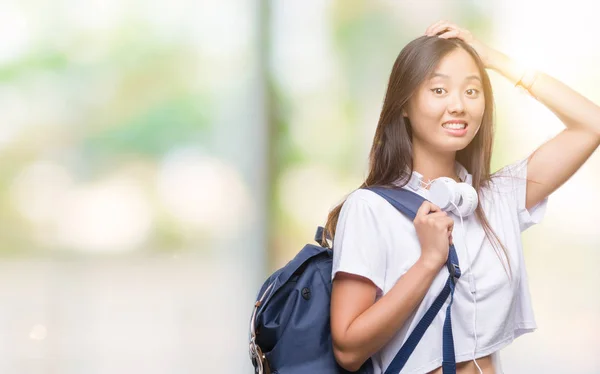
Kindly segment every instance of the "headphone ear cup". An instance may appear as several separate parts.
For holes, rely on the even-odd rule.
[[[456,183],[456,189],[462,198],[459,202],[461,204],[457,204],[458,211],[457,212],[460,216],[465,217],[470,215],[474,213],[478,205],[478,196],[476,190],[470,184],[466,183]],[[457,209],[453,209],[456,211]]]
[[[439,207],[444,211],[449,211],[454,209],[452,204],[458,204],[460,198],[460,194],[457,188],[456,189],[457,183],[453,179],[445,177],[441,177],[436,179],[431,183],[430,190],[430,201]]]

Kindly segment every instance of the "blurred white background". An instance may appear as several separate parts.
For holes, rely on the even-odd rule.
[[[506,1],[303,1],[181,0],[145,2],[129,0],[78,1],[4,0],[0,9],[0,187],[0,372],[17,374],[143,373],[252,373],[247,352],[248,322],[256,291],[270,272],[286,263],[313,236],[315,227],[324,223],[328,211],[359,185],[365,175],[367,158],[392,64],[403,46],[439,19],[448,19],[470,29],[480,39],[521,61],[546,71],[599,103],[600,51],[593,29],[599,5],[584,0],[550,3]],[[522,337],[502,352],[505,373],[600,373],[600,359],[595,352],[600,345],[599,249],[600,195],[595,194],[600,178],[600,161],[595,154],[583,168],[551,197],[545,221],[524,233],[525,252],[539,331]],[[562,124],[542,105],[516,91],[505,79],[491,72],[496,96],[497,128],[493,170],[525,156],[562,129]]]

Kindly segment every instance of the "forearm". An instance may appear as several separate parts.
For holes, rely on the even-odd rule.
[[[338,348],[351,357],[346,360],[354,363],[359,366],[371,356],[382,348],[397,332],[401,328],[415,308],[419,305],[440,269],[420,258],[397,282],[390,291],[354,320],[348,328],[343,340],[344,346]]]
[[[542,72],[537,72],[537,77],[530,89],[531,94],[539,101],[547,107],[564,123],[567,128],[587,131],[593,134],[600,135],[600,107],[563,83],[552,77]],[[501,74],[515,85],[524,73],[524,68],[511,58],[494,49],[490,54],[489,59],[489,68]]]

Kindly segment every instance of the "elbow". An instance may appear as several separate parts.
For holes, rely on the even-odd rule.
[[[359,370],[366,360],[361,358],[357,353],[353,352],[342,351],[334,346],[334,355],[337,362],[341,367],[347,371],[351,372],[355,372]]]

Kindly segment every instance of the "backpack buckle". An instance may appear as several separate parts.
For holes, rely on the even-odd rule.
[[[331,240],[331,236],[327,234],[325,229],[321,226],[319,226],[316,231],[314,239],[320,246],[326,248],[330,248],[330,246],[327,240]]]
[[[270,374],[272,373],[266,357],[260,348],[252,338],[250,345],[250,357],[253,365],[255,369],[255,374]]]
[[[253,312],[250,323],[250,337],[249,352],[251,361],[255,369],[255,374],[270,374],[271,372],[265,356],[260,348],[256,343],[256,318],[257,312],[266,296],[269,292],[273,286],[274,282],[267,287],[259,299],[255,302],[255,306]]]
[[[255,341],[253,337],[250,342],[249,352],[251,361],[255,369],[255,374],[265,374],[264,365],[265,357],[260,348]]]
[[[462,275],[461,270],[459,266],[453,263],[450,263],[447,267],[449,271],[451,277],[456,280],[457,279]]]

